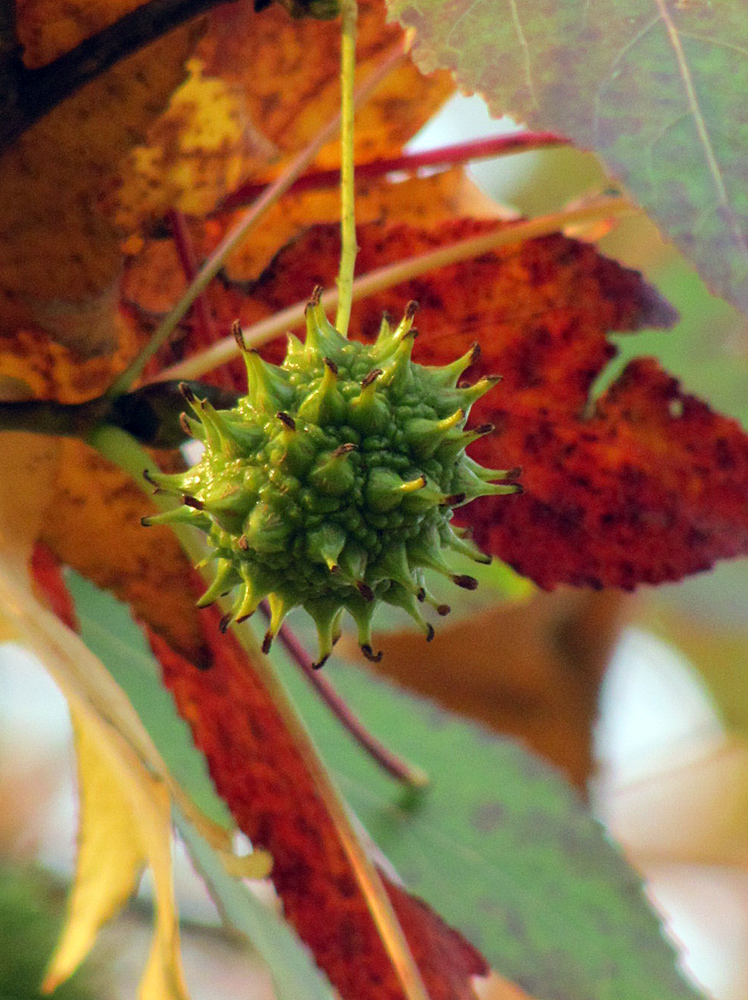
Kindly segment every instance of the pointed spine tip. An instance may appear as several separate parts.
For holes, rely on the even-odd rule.
[[[407,304],[405,310],[405,319],[412,321],[419,308],[418,302],[414,300],[410,300]]]
[[[380,368],[374,368],[365,376],[361,383],[362,389],[366,389],[378,378],[383,374],[383,370]]]
[[[152,526],[152,522],[151,517],[153,516],[143,516],[140,520],[141,526],[148,527]]]
[[[375,654],[372,648],[368,643],[365,643],[360,646],[361,651],[366,659],[370,662],[374,663],[378,663],[382,660],[383,652],[379,651]]]
[[[316,285],[313,290],[307,307],[308,308],[317,306],[320,303],[323,292],[323,287],[320,285]]]
[[[273,642],[274,636],[271,631],[267,631],[264,636],[261,648],[263,654],[267,655],[270,651]]]
[[[437,614],[442,617],[449,615],[451,612],[451,606],[447,604],[440,604],[436,606]]]
[[[243,551],[247,551],[249,548],[249,543],[246,535],[243,534],[238,538],[237,543],[238,547]]]
[[[232,324],[231,331],[235,341],[242,353],[247,353],[247,347],[240,322],[237,318]]]
[[[355,443],[349,442],[350,443],[345,443],[339,446],[332,452],[331,457],[333,459],[342,457],[354,451],[358,451],[358,447]]]
[[[187,402],[191,405],[197,403],[197,398],[188,382],[181,381],[178,386],[180,392]]]
[[[433,626],[429,623],[427,623],[426,632],[426,642],[430,642],[433,640],[435,633]]]
[[[285,411],[278,411],[275,416],[283,423],[285,427],[292,431],[296,431],[296,423],[293,417]]]
[[[470,365],[474,364],[479,358],[481,354],[481,348],[479,343],[476,341],[470,345],[469,352],[470,357],[469,364]]]
[[[312,664],[312,670],[319,670],[325,665],[329,658],[330,654],[331,653],[327,653],[318,660]]]
[[[197,498],[186,494],[182,496],[183,504],[196,510],[201,511],[205,509],[205,504]]]
[[[363,581],[357,581],[356,588],[363,598],[368,602],[372,602],[375,597],[374,593],[370,586]]]
[[[470,591],[475,591],[478,586],[478,580],[471,576],[464,574],[456,574],[452,576],[452,580],[457,586]]]
[[[337,376],[338,374],[338,367],[334,360],[326,356],[323,358],[323,362],[332,375]]]
[[[222,634],[226,633],[232,621],[233,615],[231,611],[223,616],[220,620],[219,625],[219,630]]]
[[[440,506],[457,506],[464,503],[466,499],[466,495],[463,491],[459,493],[450,494],[444,496],[440,503]]]
[[[193,432],[188,422],[186,413],[181,412],[179,416],[179,424],[180,428],[187,437],[193,437]]]

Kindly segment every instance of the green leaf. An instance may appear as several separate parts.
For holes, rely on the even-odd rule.
[[[311,697],[292,667],[282,671],[350,805],[412,891],[421,896],[449,922],[463,931],[501,975],[543,1000],[685,1000],[699,995],[676,972],[674,951],[664,938],[658,921],[644,900],[641,881],[574,793],[556,772],[514,743],[457,718],[350,665],[341,668],[331,662],[329,674],[341,695],[381,740],[429,773],[433,784],[423,793],[406,793],[372,764]]]
[[[267,906],[262,903],[239,881],[226,872],[215,853],[176,807],[174,813],[175,822],[197,869],[203,878],[224,919],[236,930],[245,936],[267,963],[271,971],[277,1000],[334,1000],[332,988],[316,966],[312,957],[289,926]]]
[[[330,664],[325,668],[348,703],[389,746],[428,771],[433,783],[423,794],[406,793],[365,756],[312,693],[303,675],[276,651],[283,680],[311,726],[324,757],[358,816],[410,888],[471,939],[501,975],[544,1000],[691,1000],[698,995],[678,977],[672,948],[663,939],[659,923],[644,901],[641,882],[559,774],[514,743],[457,718],[354,667]],[[159,749],[181,781],[185,773],[172,765],[192,753],[188,731],[177,719],[166,722],[175,711],[157,682],[157,666],[123,605],[71,573],[70,582],[85,637],[134,702]],[[227,914],[236,903],[228,883],[219,882],[213,861],[202,872],[211,884],[218,884]],[[252,942],[261,950],[274,939],[269,923]],[[271,956],[274,975],[281,975],[285,942]],[[193,794],[200,791],[193,775],[183,786]],[[247,931],[258,914],[241,917]],[[204,865],[198,844],[198,864]]]
[[[666,0],[603,0],[592,5],[569,0],[512,0],[503,6],[492,0],[388,0],[389,15],[416,32],[414,59],[424,72],[440,67],[452,69],[461,88],[482,93],[495,117],[509,113],[519,120],[562,132],[580,147],[594,149],[694,263],[712,288],[748,311],[748,185],[746,181],[748,118],[745,113],[745,94],[748,87],[748,20],[742,0],[670,2]]]

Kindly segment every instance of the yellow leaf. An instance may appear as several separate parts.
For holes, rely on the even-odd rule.
[[[89,951],[102,925],[119,911],[136,887],[143,867],[148,863],[153,873],[156,901],[156,933],[139,994],[142,1000],[184,1000],[187,996],[181,965],[178,924],[173,895],[171,842],[170,797],[163,783],[149,774],[132,751],[95,714],[72,701],[71,708],[76,743],[81,804],[77,869],[65,927],[43,985],[43,991],[50,991],[70,976]]]
[[[125,229],[135,228],[145,218],[158,219],[168,207],[173,207],[192,215],[200,215],[214,208],[224,196],[238,186],[248,173],[247,165],[259,155],[270,156],[274,149],[253,127],[244,107],[244,99],[235,86],[214,77],[203,77],[203,65],[198,58],[187,62],[189,76],[173,94],[169,106],[150,130],[147,144],[133,150],[123,172],[123,183],[116,195],[118,224]]]

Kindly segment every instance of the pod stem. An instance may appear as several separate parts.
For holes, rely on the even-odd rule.
[[[337,282],[339,295],[335,326],[343,336],[347,336],[352,302],[352,290],[355,262],[358,249],[356,242],[354,171],[354,110],[355,53],[357,20],[357,0],[341,0],[341,122],[341,255]]]

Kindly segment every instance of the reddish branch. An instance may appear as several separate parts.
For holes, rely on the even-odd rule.
[[[444,168],[475,160],[568,144],[568,140],[551,132],[515,132],[508,134],[446,146],[420,152],[407,153],[391,158],[380,158],[356,165],[356,180],[377,178],[397,171],[412,172],[425,168]],[[338,168],[308,172],[301,177],[288,189],[292,191],[304,191],[338,186],[340,182],[340,172]],[[268,185],[263,183],[247,183],[226,197],[220,207],[220,211],[237,208],[250,203],[262,193]]]
[[[346,703],[335,690],[329,680],[313,667],[311,657],[288,625],[284,623],[279,630],[278,637],[291,658],[303,672],[318,695],[344,727],[384,770],[397,780],[412,786],[421,787],[427,783],[427,776],[419,770],[412,767],[396,755],[368,731]],[[266,618],[270,617],[268,606],[263,601],[261,609]]]
[[[193,243],[184,214],[176,209],[172,209],[168,213],[167,217],[172,233],[181,268],[188,283],[192,282],[199,270]],[[205,347],[213,343],[218,339],[208,304],[204,294],[200,294],[196,299],[191,311],[195,315],[198,339]]]

